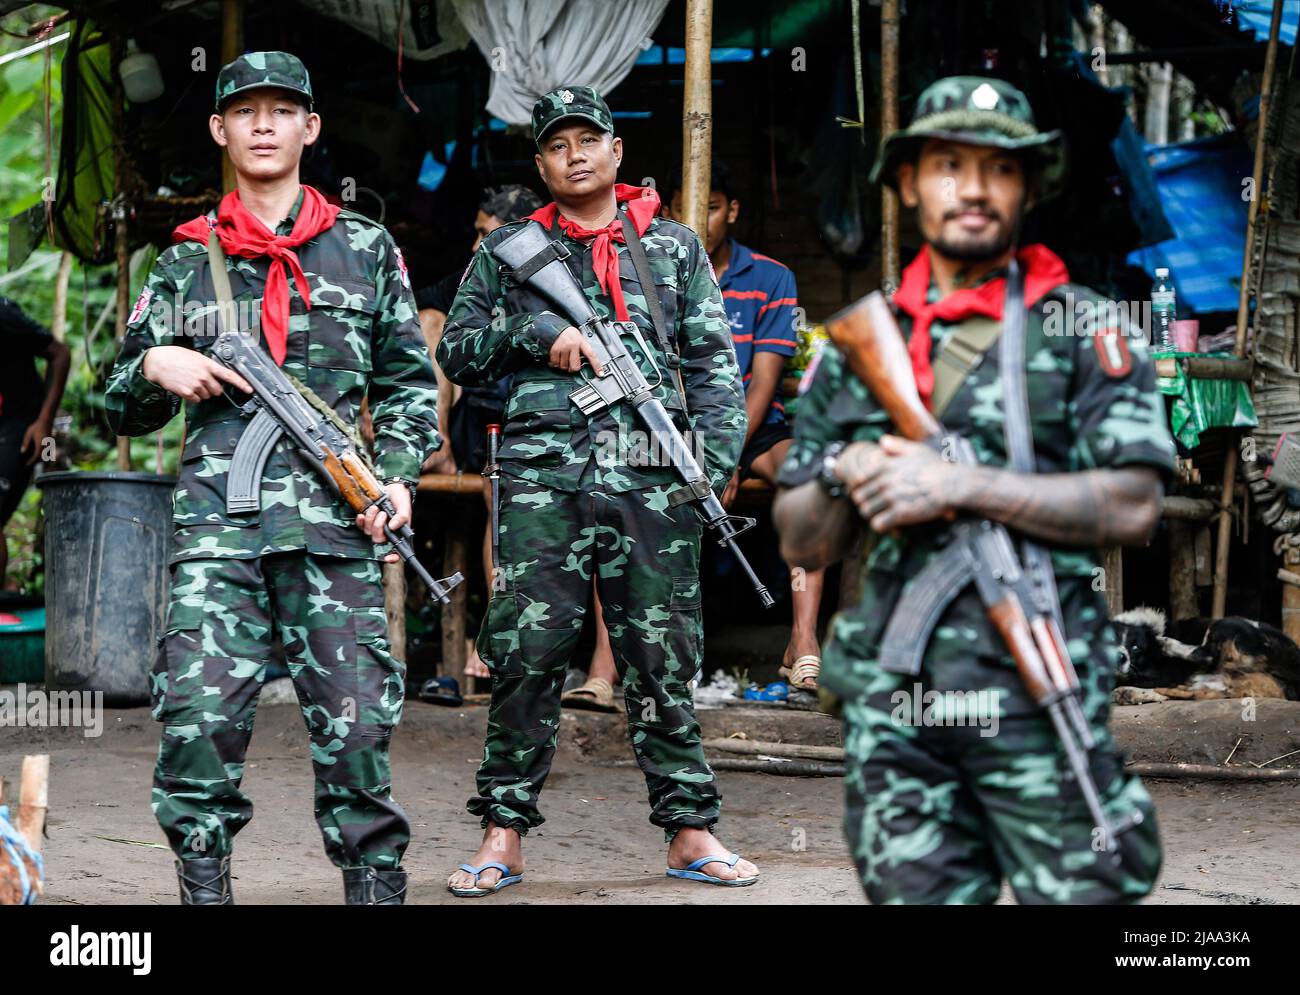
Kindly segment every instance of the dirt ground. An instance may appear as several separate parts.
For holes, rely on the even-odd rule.
[[[526,840],[526,882],[477,904],[508,902],[752,904],[773,903],[863,903],[839,828],[842,780],[719,771],[725,804],[719,837],[760,865],[764,877],[756,887],[734,890],[666,880],[662,834],[647,822],[644,783],[636,767],[613,766],[614,757],[631,757],[618,718],[565,712],[560,752],[542,802],[548,822]],[[16,778],[23,753],[51,753],[47,904],[176,904],[176,886],[169,853],[149,809],[149,785],[159,732],[145,709],[109,710],[102,737],[84,740],[79,730],[0,729],[0,773]],[[1292,904],[1300,901],[1300,783],[1151,781],[1166,848],[1165,870],[1151,904]],[[340,903],[340,875],[324,858],[311,814],[312,780],[305,733],[297,707],[263,705],[258,716],[244,783],[257,812],[237,843],[235,892],[240,903]],[[473,853],[481,831],[464,810],[481,747],[485,708],[446,709],[411,701],[393,744],[395,792],[411,818],[414,838],[407,856],[413,905],[456,902],[442,887],[449,870]],[[791,730],[785,741],[835,742],[839,733],[829,718],[810,714],[770,720]],[[706,736],[724,733],[734,725],[759,725],[750,738],[774,738],[772,729],[726,709],[704,714]]]

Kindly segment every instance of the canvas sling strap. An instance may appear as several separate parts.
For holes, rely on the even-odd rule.
[[[623,228],[624,237],[650,316],[659,345],[666,358],[684,412],[688,417],[690,413],[680,368],[681,359],[669,330],[656,292],[652,273],[642,244],[633,224],[625,211],[620,210],[619,215]]]

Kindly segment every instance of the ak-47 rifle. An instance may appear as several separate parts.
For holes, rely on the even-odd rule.
[[[1116,824],[1105,813],[1087,758],[1097,745],[1080,706],[1081,689],[1051,602],[1045,600],[1043,586],[1027,575],[1005,526],[983,518],[957,517],[954,522],[955,540],[925,568],[909,589],[918,591],[919,606],[899,602],[882,642],[881,667],[892,672],[918,674],[928,639],[948,603],[973,580],[990,619],[1014,658],[1020,677],[1029,694],[1049,715],[1106,851],[1118,852],[1118,836],[1142,821],[1138,811]],[[946,430],[919,398],[904,338],[882,293],[874,292],[826,321],[829,338],[843,353],[849,367],[890,416],[899,435],[932,446],[959,464],[979,465],[971,442]]]
[[[623,340],[624,333],[633,337],[645,358],[653,365],[653,356],[633,322],[611,322],[599,316],[562,260],[570,254],[559,240],[550,241],[542,225],[532,220],[493,248],[493,255],[512,270],[517,281],[543,294],[580,330],[597,357],[603,372],[570,394],[572,403],[589,416],[626,400],[664,452],[684,484],[670,495],[669,504],[694,503],[706,526],[717,532],[719,545],[729,548],[753,585],[764,607],[770,607],[775,601],[737,546],[736,537],[756,524],[754,518],[728,515],[712,489],[706,476]]]
[[[223,331],[213,343],[212,357],[244,378],[253,388],[253,393],[240,409],[250,420],[236,446],[227,479],[227,512],[233,515],[252,513],[259,508],[261,482],[266,460],[281,437],[287,434],[309,465],[353,511],[360,515],[375,505],[392,520],[396,507],[345,431],[313,407],[283,371],[247,335],[237,331]],[[434,579],[417,559],[411,543],[415,535],[408,524],[395,531],[386,523],[384,531],[395,552],[415,571],[442,604],[450,603],[449,591],[464,580],[459,572],[447,578]]]

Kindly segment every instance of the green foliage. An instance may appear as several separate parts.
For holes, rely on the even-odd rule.
[[[85,266],[74,259],[67,297],[65,339],[73,358],[55,432],[59,449],[58,460],[44,469],[117,470],[117,442],[108,427],[103,408],[103,386],[115,356],[115,272],[112,266]],[[8,219],[52,196],[57,163],[62,109],[61,65],[68,43],[61,42],[45,52],[32,53],[0,67],[0,267],[8,257]],[[62,253],[46,241],[15,271],[0,274],[0,293],[17,301],[27,313],[47,327],[52,324],[56,279]],[[4,532],[10,555],[8,581],[37,594],[44,588],[39,488],[31,487]],[[59,12],[56,8],[35,5],[0,20],[8,32],[26,32],[30,26]],[[154,471],[156,466],[157,435],[131,440],[131,469]],[[182,425],[179,417],[163,432],[164,472],[175,473]],[[0,33],[0,56],[28,46],[33,40]],[[145,259],[132,275],[131,301],[143,280]],[[55,35],[69,29],[64,24],[54,30]]]

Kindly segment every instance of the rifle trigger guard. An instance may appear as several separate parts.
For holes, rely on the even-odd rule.
[[[725,520],[733,526],[734,530],[730,535],[719,538],[718,543],[721,546],[726,546],[729,540],[733,540],[750,529],[756,526],[757,522],[756,518],[746,516],[728,515]]]

